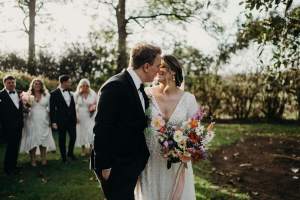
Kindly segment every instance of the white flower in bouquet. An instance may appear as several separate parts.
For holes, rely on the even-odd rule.
[[[175,142],[176,141],[178,143],[183,140],[183,132],[180,130],[176,130],[173,136]]]
[[[199,126],[195,129],[196,133],[198,136],[202,135],[205,130],[205,127],[201,125],[202,126]]]
[[[204,144],[207,144],[213,139],[215,135],[214,131],[208,131],[206,136],[203,141]]]

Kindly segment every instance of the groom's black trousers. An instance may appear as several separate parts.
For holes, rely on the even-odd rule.
[[[134,200],[134,191],[138,178],[138,176],[131,176],[125,171],[120,167],[116,167],[112,168],[111,173],[108,179],[106,180],[102,177],[101,171],[99,176],[98,174],[97,176],[100,180],[101,184],[105,197],[109,200]]]
[[[18,156],[20,143],[21,138],[22,134],[22,129],[18,130],[5,130],[7,136],[5,139],[6,145],[6,149],[4,159],[4,171],[7,173],[13,172],[13,170],[15,170],[17,163]]]
[[[76,125],[67,125],[69,126],[61,127],[58,129],[59,139],[59,146],[62,159],[64,160],[66,159],[66,155],[70,156],[74,156],[74,147],[76,139]],[[68,153],[66,153],[66,133],[70,134],[69,135],[69,138]]]

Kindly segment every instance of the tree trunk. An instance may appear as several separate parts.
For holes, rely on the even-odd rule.
[[[35,25],[36,7],[36,0],[30,0],[28,5],[29,9],[29,29],[28,33],[29,39],[28,60],[28,70],[29,74],[31,74],[36,75],[35,56]]]
[[[127,33],[126,26],[127,22],[125,16],[126,10],[126,0],[119,0],[118,5],[116,11],[117,20],[118,30],[118,52],[117,67],[117,71],[119,72],[121,71],[128,66],[126,42],[127,37]]]

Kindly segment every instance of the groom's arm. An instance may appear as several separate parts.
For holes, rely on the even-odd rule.
[[[56,110],[56,102],[55,97],[56,99],[55,92],[54,90],[52,93],[51,91],[49,103],[50,116],[50,120],[52,128],[57,129],[57,122],[56,115],[57,117]],[[53,127],[53,124],[56,124],[56,127]]]
[[[101,91],[97,107],[97,113],[95,118],[94,135],[95,133],[94,144],[94,168],[97,173],[99,173],[104,169],[108,169],[112,167],[113,157],[113,149],[118,147],[115,147],[112,138],[117,138],[117,133],[115,128],[120,116],[121,112],[122,95],[122,91],[120,83],[113,81],[115,82],[110,82],[105,85],[101,90]]]

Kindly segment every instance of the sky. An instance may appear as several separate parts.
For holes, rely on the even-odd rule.
[[[36,43],[42,47],[46,45],[48,49],[57,52],[63,49],[62,47],[73,42],[86,42],[88,32],[92,30],[100,30],[102,25],[109,25],[112,17],[112,15],[109,10],[101,9],[97,10],[89,9],[82,10],[87,0],[82,0],[80,1],[73,1],[73,3],[62,4],[54,3],[48,3],[46,9],[42,10],[43,17],[46,14],[51,13],[52,20],[48,20],[46,23],[38,25],[36,31]],[[1,18],[2,20],[0,28],[0,50],[9,52],[14,51],[20,52],[26,55],[27,47],[27,37],[24,32],[19,30],[23,28],[22,21],[24,16],[21,10],[15,7],[12,7],[14,0],[6,0],[13,3],[5,3],[6,6],[1,8]],[[185,39],[188,43],[206,51],[210,53],[216,48],[217,42],[206,33],[200,26],[195,23],[193,23],[186,26],[186,30],[178,31],[178,27],[168,24],[163,28],[176,33],[176,38]],[[135,43],[136,38],[147,42],[162,43],[166,36],[163,34],[162,27],[147,26],[143,29],[135,25],[133,34],[128,37],[129,46]],[[232,3],[229,9],[220,16],[225,23],[232,23],[239,13],[239,9],[236,9],[237,5]],[[130,0],[127,5],[136,5],[132,7],[141,7],[141,4],[136,0]]]
[[[67,46],[74,42],[84,43],[88,43],[88,33],[93,30],[100,30],[106,26],[110,26],[114,19],[112,14],[109,9],[97,8],[88,0],[83,0],[79,1],[72,1],[72,3],[63,4],[55,3],[48,3],[41,12],[42,17],[37,17],[36,39],[37,49],[45,49],[55,55],[63,53]],[[206,54],[214,54],[217,49],[218,41],[205,32],[198,23],[192,22],[183,28],[175,26],[171,24],[167,24],[163,26],[146,25],[144,29],[134,24],[131,27],[133,34],[128,36],[128,46],[130,47],[137,42],[142,41],[154,43],[161,46],[165,53],[169,53],[173,50],[169,48],[171,43],[178,40],[184,41],[188,44],[200,49]],[[23,22],[24,15],[20,9],[15,6],[15,0],[0,0],[0,52],[15,52],[22,56],[27,56],[28,41],[26,34],[21,30]],[[227,34],[235,32],[236,28],[235,21],[244,9],[238,5],[240,0],[230,0],[226,9],[217,13],[217,17],[225,26]],[[257,58],[253,51],[244,50],[234,58],[232,63],[223,69],[223,73],[232,73],[248,71],[253,67],[253,61]],[[128,0],[128,5],[133,9],[144,6],[139,0]],[[46,20],[43,24],[39,23],[39,20]],[[84,7],[89,2],[89,8]],[[245,61],[245,56],[250,59]]]

